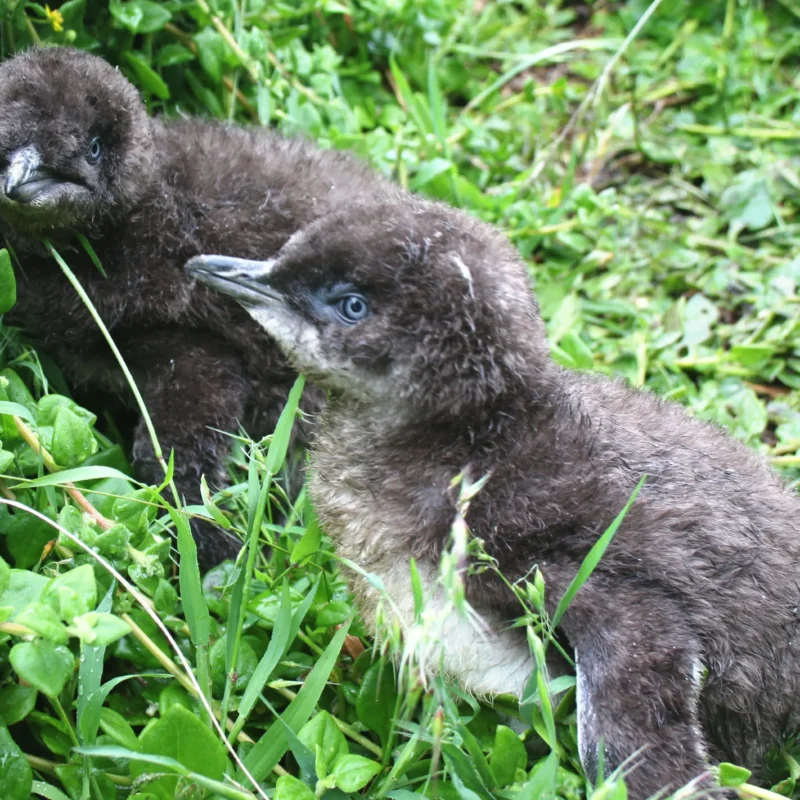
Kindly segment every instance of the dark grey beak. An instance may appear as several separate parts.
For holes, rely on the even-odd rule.
[[[217,255],[201,255],[191,259],[185,266],[187,274],[220,292],[228,295],[247,306],[261,306],[282,301],[281,294],[270,287],[269,279],[275,265],[275,259],[264,261],[256,261]]]
[[[41,165],[41,155],[34,146],[27,146],[17,150],[10,155],[8,167],[5,171],[3,186],[4,193],[9,200],[20,203],[28,203],[35,199],[43,190],[60,182],[58,178],[50,171]]]

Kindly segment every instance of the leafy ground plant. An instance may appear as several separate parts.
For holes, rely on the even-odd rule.
[[[70,44],[106,55],[139,87],[154,114],[187,113],[273,127],[356,152],[403,185],[463,207],[503,228],[530,262],[555,357],[572,368],[601,370],[678,400],[767,455],[792,480],[800,479],[800,357],[798,346],[798,75],[800,6],[793,0],[622,1],[338,0],[268,3],[263,0],[70,0],[49,6],[24,0],[0,0],[0,57],[36,43]],[[273,797],[283,800],[314,797],[577,798],[590,794],[577,761],[573,685],[569,678],[549,680],[543,666],[551,628],[539,613],[545,588],[535,576],[519,592],[522,617],[538,667],[522,705],[501,697],[490,707],[408,667],[399,674],[388,657],[398,632],[387,630],[378,649],[365,639],[332,554],[303,494],[290,503],[279,477],[297,394],[273,437],[256,443],[239,431],[227,490],[204,493],[204,506],[185,508],[171,490],[168,453],[162,486],[141,487],[131,476],[124,419],[96,398],[75,400],[54,364],[27,343],[22,332],[3,327],[0,379],[0,719],[0,798],[73,798]],[[187,520],[196,513],[240,534],[247,547],[238,561],[199,576]],[[776,794],[800,795],[796,745],[792,741],[768,764]],[[0,251],[0,313],[15,303],[12,261]],[[744,795],[770,796],[747,785],[747,772],[724,764],[718,778]],[[615,777],[593,791],[596,797],[624,797],[624,783]],[[458,576],[445,561],[442,573],[458,606]],[[475,548],[456,531],[454,547]]]

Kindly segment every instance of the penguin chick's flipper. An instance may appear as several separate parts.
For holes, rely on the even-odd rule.
[[[202,475],[213,487],[225,484],[224,461],[230,450],[230,436],[220,431],[234,431],[242,417],[250,384],[241,363],[224,342],[210,335],[196,332],[155,331],[124,342],[124,353],[145,377],[141,391],[164,454],[175,451],[174,480],[179,493],[187,504],[202,504],[200,481]],[[238,538],[205,521],[195,520],[192,525],[201,568],[206,569],[228,558],[235,559],[243,544]],[[156,484],[163,480],[163,469],[155,458],[147,427],[142,419],[136,427],[133,451],[135,468],[138,476],[146,482]]]
[[[581,761],[588,778],[596,782],[601,750],[604,776],[624,764],[627,788],[632,797],[647,797],[664,788],[677,789],[704,772],[706,747],[698,716],[700,659],[700,645],[683,621],[683,613],[670,598],[631,584],[609,586],[601,575],[594,575],[582,586],[565,615],[561,625],[576,653],[578,739]]]

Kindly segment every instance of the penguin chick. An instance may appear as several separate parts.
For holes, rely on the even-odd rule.
[[[165,452],[175,449],[177,486],[189,503],[200,503],[199,478],[204,472],[211,482],[224,483],[230,432],[240,423],[256,438],[272,431],[296,375],[266,334],[233,301],[188,282],[182,265],[200,252],[221,251],[247,257],[272,254],[300,227],[362,191],[383,185],[378,177],[346,155],[321,151],[301,140],[287,140],[271,132],[192,120],[165,122],[149,119],[138,93],[119,71],[98,57],[72,49],[48,47],[17,55],[0,65],[0,234],[19,257],[18,304],[6,320],[21,327],[64,368],[72,383],[128,392],[121,372],[87,311],[41,243],[45,237],[62,253],[88,293],[135,375]],[[238,553],[240,542],[202,523],[195,528],[201,564],[207,567]],[[134,463],[139,479],[159,484],[163,475],[154,457],[145,425],[140,422],[135,432]],[[87,237],[109,277],[102,277],[75,236]],[[310,388],[302,408],[311,412],[321,407],[322,395]],[[307,433],[300,424],[300,444]]]
[[[457,511],[450,480],[463,471],[489,480],[470,502],[466,522],[510,582],[523,581],[535,565],[545,578],[547,611],[551,616],[593,544],[625,505],[643,475],[648,478],[598,566],[574,598],[559,626],[576,655],[579,750],[586,773],[594,778],[601,746],[607,770],[634,756],[627,782],[631,797],[644,798],[665,787],[674,789],[706,771],[706,758],[731,760],[757,770],[766,751],[796,726],[800,701],[800,643],[796,634],[800,559],[800,504],[762,459],[712,425],[693,419],[681,408],[612,380],[564,370],[552,361],[524,262],[498,231],[453,209],[398,194],[337,211],[296,234],[273,259],[258,263],[205,255],[187,265],[192,275],[237,299],[280,344],[292,364],[330,392],[312,451],[311,496],[321,522],[342,555],[381,578],[406,629],[415,617],[407,562],[414,556],[428,593],[437,602],[436,568]],[[532,666],[522,632],[503,626],[520,612],[514,597],[490,570],[466,576],[468,598],[494,631],[483,639],[455,620],[443,631],[440,655],[445,669],[476,693],[522,692]],[[374,624],[377,595],[365,579],[352,574],[352,585],[368,621]]]

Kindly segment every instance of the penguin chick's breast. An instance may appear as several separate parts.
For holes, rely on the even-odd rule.
[[[322,432],[316,445],[317,455],[308,488],[324,529],[335,543],[337,554],[351,561],[372,578],[367,578],[358,570],[348,569],[349,581],[365,623],[380,636],[383,624],[398,623],[402,632],[405,657],[417,664],[425,674],[442,671],[477,696],[511,694],[520,699],[533,667],[530,651],[520,630],[507,630],[506,621],[493,611],[485,611],[471,619],[454,607],[452,595],[439,579],[439,565],[436,559],[423,556],[416,561],[423,598],[423,607],[416,610],[411,575],[411,560],[414,554],[404,533],[418,524],[399,497],[396,504],[383,494],[379,498],[368,489],[372,484],[361,475],[357,460],[344,465],[338,456],[330,466],[324,454],[328,451],[327,432]],[[331,474],[329,468],[346,470],[339,480],[331,481],[323,477]],[[377,588],[373,578],[378,578],[385,591]]]

